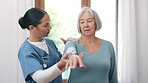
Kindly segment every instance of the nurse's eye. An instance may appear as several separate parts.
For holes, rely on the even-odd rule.
[[[46,23],[41,26],[43,27],[50,27],[50,24],[48,23]]]
[[[42,25],[42,27],[46,27],[50,24],[46,23]]]

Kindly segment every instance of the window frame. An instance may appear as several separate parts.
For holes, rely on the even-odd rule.
[[[45,1],[43,0],[35,0],[35,7],[38,8],[45,9]],[[81,0],[81,8],[85,6],[90,7],[91,7],[91,0]]]
[[[45,9],[45,1],[43,0],[35,0],[35,7],[38,8]]]

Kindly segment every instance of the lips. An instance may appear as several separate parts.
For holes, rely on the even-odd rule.
[[[51,33],[49,32],[51,31],[47,32],[47,34]]]
[[[87,32],[91,30],[92,29],[86,29],[83,31],[87,31]]]

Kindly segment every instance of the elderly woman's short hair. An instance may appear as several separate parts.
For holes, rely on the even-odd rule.
[[[83,7],[80,12],[78,17],[77,28],[79,33],[81,33],[79,22],[80,18],[84,12],[91,12],[89,13],[93,16],[96,23],[96,31],[99,31],[101,29],[102,25],[102,23],[99,16],[98,16],[97,12],[92,9],[88,7]]]

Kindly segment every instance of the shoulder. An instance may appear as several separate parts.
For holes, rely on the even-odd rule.
[[[113,45],[110,41],[102,39],[101,38],[101,43],[110,47],[113,47]]]
[[[102,38],[102,48],[104,48],[107,52],[107,49],[109,53],[110,51],[111,55],[113,55],[114,57],[115,53],[113,44],[109,41],[107,40],[103,40]]]
[[[21,46],[19,50],[22,51],[27,51],[31,50],[31,44],[26,40],[28,39],[26,39]]]
[[[34,52],[34,49],[32,48],[33,44],[31,47],[31,45],[26,39],[21,46],[18,52],[18,56],[20,58],[18,59],[26,57],[30,55]]]
[[[65,43],[76,43],[74,41],[70,40],[69,40]]]
[[[78,42],[75,42],[71,40],[68,40],[65,45],[68,46],[74,46],[78,44]]]

